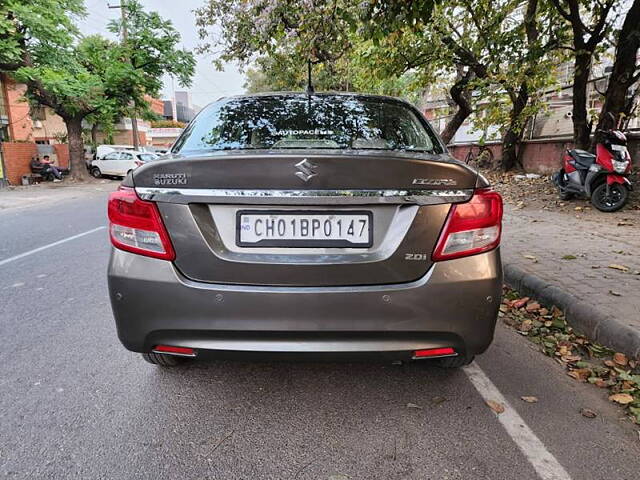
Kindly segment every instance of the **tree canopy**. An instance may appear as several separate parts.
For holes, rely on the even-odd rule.
[[[195,61],[191,52],[179,49],[180,36],[169,20],[162,19],[156,12],[146,12],[137,1],[125,2],[128,34],[127,42],[117,42],[95,35],[84,37],[79,35],[74,22],[84,12],[81,2],[73,0],[47,0],[43,2],[11,2],[3,7],[0,34],[7,37],[9,47],[0,48],[1,69],[9,73],[18,81],[27,85],[26,97],[34,104],[49,106],[64,120],[67,126],[73,175],[80,177],[85,175],[82,136],[82,121],[91,115],[95,121],[109,123],[131,110],[143,116],[149,116],[148,104],[143,97],[157,95],[162,87],[162,74],[173,74],[182,85],[189,85],[195,66]],[[116,34],[122,27],[121,21],[112,21],[108,27]],[[48,19],[43,24],[38,18]]]

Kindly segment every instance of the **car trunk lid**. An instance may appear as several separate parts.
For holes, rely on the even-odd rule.
[[[422,277],[432,264],[431,255],[452,203],[464,201],[471,196],[477,180],[475,172],[444,155],[412,154],[398,152],[306,151],[218,152],[205,156],[173,157],[141,166],[134,174],[135,189],[140,197],[157,202],[176,252],[175,266],[186,277],[194,281],[233,284],[291,286],[340,286],[386,284],[409,282]],[[370,218],[371,237],[368,245],[347,246],[322,242],[307,244],[282,243],[251,246],[242,242],[239,235],[240,221],[245,213],[292,220],[297,214],[307,218],[342,218],[346,215],[364,215]]]

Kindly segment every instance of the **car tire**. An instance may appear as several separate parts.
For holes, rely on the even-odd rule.
[[[184,363],[185,359],[184,358],[171,355],[167,355],[152,352],[148,353],[141,353],[144,360],[151,364],[163,367],[174,367]]]
[[[92,167],[90,174],[95,178],[101,178],[102,174],[99,168],[97,167]]]
[[[442,358],[437,360],[437,365],[441,368],[449,369],[460,368],[469,364],[474,360],[474,356],[458,355],[459,356],[448,357]]]
[[[616,183],[610,185],[611,199],[606,196],[607,182],[602,182],[591,192],[591,203],[599,210],[605,212],[614,212],[619,210],[625,206],[628,200],[629,195],[629,191],[626,186]]]

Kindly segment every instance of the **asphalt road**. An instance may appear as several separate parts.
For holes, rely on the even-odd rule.
[[[449,371],[415,365],[214,362],[197,364],[173,370],[158,369],[121,347],[116,336],[106,290],[106,268],[109,250],[105,228],[10,261],[15,256],[105,225],[105,192],[94,192],[72,200],[0,212],[0,478],[163,479],[520,479],[637,479],[640,468],[640,438],[637,429],[597,388],[570,380],[559,365],[534,350],[531,343],[500,325],[494,345],[469,370]],[[485,403],[485,398],[498,400],[506,401],[506,411],[498,417]],[[590,420],[578,413],[583,406],[596,411],[599,417]],[[519,398],[524,395],[538,396],[538,403],[527,404]]]

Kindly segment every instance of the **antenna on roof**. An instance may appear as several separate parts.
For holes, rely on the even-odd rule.
[[[309,95],[314,94],[315,90],[312,84],[312,79],[311,75],[312,67],[311,59],[308,59],[308,81],[306,93]]]

